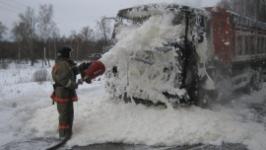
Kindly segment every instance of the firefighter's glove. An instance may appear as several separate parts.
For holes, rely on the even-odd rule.
[[[85,81],[88,85],[89,83],[90,85],[91,81],[90,79],[86,79]]]
[[[88,67],[92,64],[88,62],[89,63],[85,62],[85,63],[81,63],[78,67],[79,72],[81,73],[87,69],[88,69]]]
[[[74,89],[78,89],[79,84],[77,83],[74,84]]]
[[[91,83],[91,79],[88,77],[86,77],[82,80],[84,81],[88,84],[90,84]]]
[[[76,66],[72,68],[72,70],[74,74],[74,75],[78,75],[79,73],[79,68]]]
[[[82,79],[78,79],[77,83],[78,85],[82,85],[83,84],[83,80]]]

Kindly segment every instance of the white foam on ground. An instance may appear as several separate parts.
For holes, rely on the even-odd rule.
[[[80,99],[78,103],[75,103],[75,116],[73,138],[67,143],[70,145],[86,145],[94,143],[113,142],[121,142],[138,144],[157,145],[165,145],[169,146],[186,144],[201,143],[221,144],[221,142],[244,143],[252,150],[266,150],[266,132],[263,123],[258,123],[254,122],[254,114],[244,105],[248,103],[257,103],[261,102],[265,99],[266,88],[249,96],[244,96],[235,100],[232,105],[227,107],[218,105],[211,110],[194,107],[186,108],[180,108],[176,110],[168,109],[148,108],[140,105],[117,103],[110,100],[104,89],[104,81],[94,81],[93,84],[81,86],[78,92]],[[26,83],[14,84],[8,87],[2,86],[0,101],[0,111],[2,115],[0,119],[0,135],[1,133],[0,146],[15,140],[36,137],[57,137],[57,123],[58,114],[55,105],[51,104],[50,96],[52,89],[50,81],[42,84],[34,83]],[[5,70],[1,75],[8,74],[10,70]],[[19,88],[20,92],[15,91]],[[32,73],[31,69],[28,73]]]
[[[240,143],[247,144],[251,150],[264,150],[266,147],[265,141],[266,137],[266,132],[263,124],[254,123],[252,119],[243,118],[243,115],[248,116],[249,111],[243,108],[242,113],[231,108],[227,108],[220,106],[213,110],[203,109],[196,107],[184,108],[180,108],[176,110],[170,109],[149,108],[139,105],[119,103],[113,103],[105,93],[101,81],[98,85],[86,88],[81,90],[81,99],[76,106],[76,112],[73,138],[67,143],[70,145],[86,145],[95,143],[114,142],[120,142],[136,144],[159,145],[166,145],[168,146],[199,143],[220,144],[223,142]],[[29,127],[35,130],[37,136],[51,136],[50,132],[56,132],[56,110],[52,107],[47,107],[37,111],[29,123]]]

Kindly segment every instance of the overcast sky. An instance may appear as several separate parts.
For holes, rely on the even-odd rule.
[[[37,10],[40,4],[52,4],[54,7],[54,19],[57,24],[58,28],[60,29],[60,33],[67,35],[73,30],[78,30],[83,27],[88,25],[94,28],[97,20],[98,20],[103,16],[109,16],[107,17],[115,16],[118,10],[124,8],[130,7],[136,5],[151,3],[173,3],[173,2],[186,5],[197,7],[212,6],[216,4],[218,0],[0,0],[0,21],[5,24],[8,28],[12,28],[13,24],[17,19],[18,13],[24,12],[26,7],[29,6]]]

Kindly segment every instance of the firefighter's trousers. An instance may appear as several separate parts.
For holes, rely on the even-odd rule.
[[[70,138],[72,134],[72,130],[74,115],[73,101],[71,100],[69,100],[64,103],[57,103],[57,108],[59,115],[59,137],[62,138]]]

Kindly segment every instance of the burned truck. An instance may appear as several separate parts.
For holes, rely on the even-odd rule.
[[[114,47],[101,58],[105,61],[108,60],[109,69],[106,74],[106,86],[108,90],[115,99],[120,99],[126,102],[133,102],[137,104],[141,103],[148,106],[170,106],[189,105],[194,104],[198,105],[203,102],[199,99],[201,88],[204,88],[205,80],[210,79],[204,69],[206,49],[204,49],[206,44],[206,22],[208,18],[206,11],[178,5],[160,5],[154,4],[120,10],[116,18],[115,26],[113,36],[115,43]]]
[[[193,105],[206,106],[211,101],[218,98],[227,98],[233,92],[253,85],[254,89],[259,89],[260,85],[262,68],[265,60],[261,54],[258,60],[251,57],[244,57],[253,59],[243,59],[234,53],[240,48],[236,43],[239,38],[237,34],[233,34],[237,29],[236,18],[246,18],[237,15],[232,12],[217,8],[211,8],[201,9],[173,4],[151,4],[120,10],[115,20],[113,36],[114,46],[103,56],[102,60],[108,67],[106,74],[106,87],[108,91],[114,99],[149,106],[178,107],[184,105]],[[241,59],[244,63],[240,63],[237,59]],[[251,29],[259,29],[259,26]],[[242,50],[247,47],[241,47]]]

